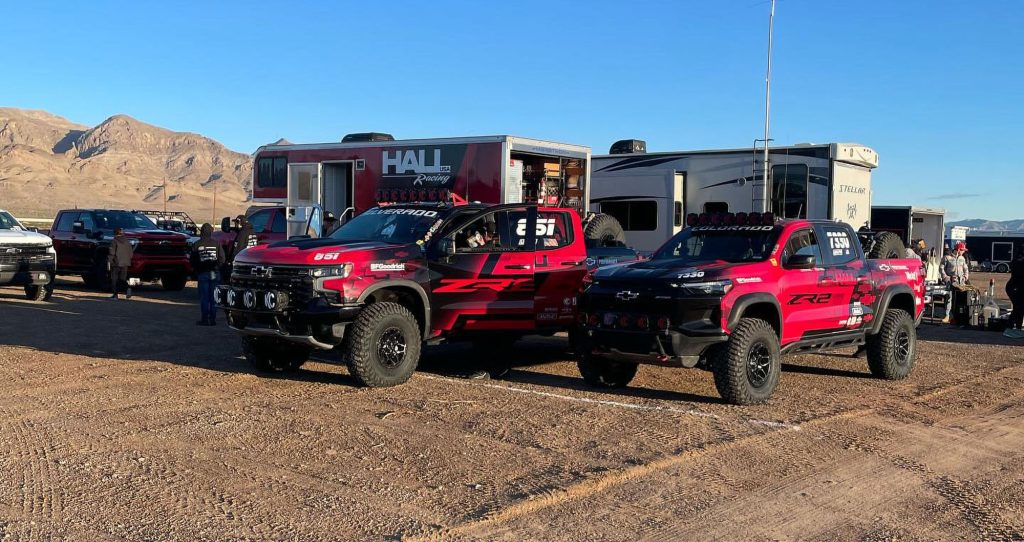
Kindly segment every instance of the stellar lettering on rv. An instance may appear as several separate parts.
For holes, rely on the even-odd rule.
[[[868,192],[866,187],[850,185],[836,185],[836,191],[842,193],[865,194]]]

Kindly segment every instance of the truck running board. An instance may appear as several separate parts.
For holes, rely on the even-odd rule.
[[[862,346],[865,342],[865,335],[863,331],[851,331],[838,334],[804,339],[788,345],[781,350],[783,354],[803,352],[812,352],[852,346]]]

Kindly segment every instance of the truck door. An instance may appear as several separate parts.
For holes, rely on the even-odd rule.
[[[784,326],[784,343],[819,334],[835,326],[831,321],[831,292],[823,291],[819,285],[824,278],[824,271],[821,248],[814,230],[810,228],[795,231],[789,238],[783,250],[780,264],[784,270],[779,281],[780,294],[779,301],[782,306]],[[813,255],[817,265],[812,269],[798,269],[788,267],[790,258],[796,255]]]
[[[67,252],[72,266],[79,269],[89,269],[93,264],[93,256],[98,243],[91,238],[97,233],[99,227],[91,212],[79,212],[73,224],[73,229],[67,245]]]
[[[874,288],[870,281],[870,277],[865,267],[859,241],[851,230],[843,225],[825,225],[817,227],[818,238],[822,240],[821,249],[824,260],[824,275],[820,283],[821,291],[830,296],[830,313],[832,329],[838,331],[858,329],[863,325],[865,316],[873,314],[875,305]],[[868,316],[868,322],[874,317]]]
[[[513,330],[529,331],[535,329],[534,300],[534,260],[536,240],[537,208],[530,206],[504,206],[477,215],[469,222],[447,235],[441,244],[453,247],[431,260],[432,319],[436,330],[464,329],[468,331]]]
[[[536,225],[536,244],[534,282],[535,280],[535,310],[537,327],[568,327],[574,323],[576,312],[576,298],[586,270],[586,252],[584,243],[575,237],[578,227],[574,228],[574,222],[579,220],[572,211],[542,209],[538,211]]]

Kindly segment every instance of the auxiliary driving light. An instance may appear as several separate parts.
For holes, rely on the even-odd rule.
[[[596,327],[600,324],[600,319],[598,315],[596,314],[590,314],[588,317],[587,321],[588,325],[593,326],[591,327]]]
[[[270,310],[275,310],[277,307],[277,296],[275,292],[267,292],[264,296],[263,302],[265,307]]]
[[[666,317],[662,317],[657,320],[657,326],[659,330],[667,330],[669,326],[669,319]]]
[[[637,319],[637,327],[641,329],[647,329],[650,324],[649,318],[646,316],[642,316]]]
[[[214,290],[214,297],[215,303],[219,305],[222,304],[222,293],[221,289],[218,288]]]
[[[631,321],[629,316],[627,315],[621,315],[618,319],[618,323],[619,327],[625,328],[629,327]]]
[[[243,302],[246,308],[251,309],[255,308],[256,302],[256,296],[255,292],[251,290],[248,290],[244,292]]]
[[[235,290],[228,290],[226,297],[227,301],[227,305],[232,306],[236,306],[237,296]]]

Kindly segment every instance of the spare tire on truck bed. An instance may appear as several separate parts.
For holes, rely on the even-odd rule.
[[[883,232],[876,235],[870,250],[866,256],[870,259],[898,259],[906,257],[906,248],[898,235],[890,232]]]
[[[616,218],[607,214],[596,214],[587,222],[584,230],[585,246],[589,248],[597,247],[620,246],[625,246],[625,238],[623,228]]]

